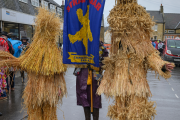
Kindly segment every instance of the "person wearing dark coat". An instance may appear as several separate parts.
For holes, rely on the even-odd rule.
[[[84,108],[85,118],[87,120],[91,120],[91,108],[90,110],[91,104],[91,98],[90,85],[87,85],[88,73],[88,68],[76,68],[74,74],[77,76],[76,81],[76,89],[77,101],[77,105],[79,105],[83,107]],[[101,100],[101,96],[98,96],[96,93],[98,87],[98,83],[95,73],[97,73],[98,72],[93,72],[92,82],[93,90],[93,120],[98,120],[99,118],[99,109],[102,108]],[[106,57],[108,56],[108,51],[103,47],[103,43],[101,41],[100,44],[100,52],[99,50],[100,56],[99,55],[100,62],[100,66],[102,66],[102,60]],[[102,71],[101,67],[100,70],[101,71]],[[100,74],[103,72],[99,72]]]
[[[29,46],[29,42],[27,41],[30,39],[26,38],[28,37],[22,36],[21,40],[22,42],[22,46],[21,44],[18,48],[23,50],[25,53],[26,51],[27,50]],[[24,77],[25,79],[24,75],[24,71],[22,70],[19,72],[21,73],[22,83],[24,83]]]

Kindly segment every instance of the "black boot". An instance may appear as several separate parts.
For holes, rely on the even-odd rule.
[[[90,107],[84,107],[85,119],[86,120],[91,120],[91,114]]]
[[[2,116],[2,113],[0,111],[0,116]]]
[[[93,120],[99,120],[99,109],[97,108],[93,108]]]

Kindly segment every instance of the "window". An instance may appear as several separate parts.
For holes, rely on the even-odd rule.
[[[167,39],[167,36],[165,36],[165,39]]]
[[[180,41],[178,40],[168,40],[167,43],[168,46],[166,47],[175,48],[180,48]]]
[[[57,13],[62,16],[62,9],[58,7],[57,8]]]
[[[165,33],[167,33],[167,30],[165,30]]]
[[[46,8],[47,10],[48,8],[48,2],[47,2],[43,0],[42,1],[42,7]]]
[[[15,40],[19,40],[20,39],[19,36],[19,28],[18,24],[12,23],[4,22],[4,31],[9,32],[7,33],[12,33],[11,36],[11,38]]]
[[[158,27],[158,25],[154,25],[156,26],[153,26],[153,30],[156,31],[157,31]]]
[[[28,0],[18,0],[25,3],[28,3]]]
[[[168,30],[168,33],[175,33],[175,31],[173,30]]]
[[[22,38],[22,36],[26,36],[29,40],[29,42],[31,42],[33,35],[33,26],[29,25],[19,24],[20,30],[20,38]]]
[[[50,4],[50,8],[51,12],[56,12],[56,6],[52,4]]]
[[[154,36],[154,40],[157,40],[157,36]]]
[[[170,38],[170,36],[167,37]]]
[[[172,39],[174,39],[174,36],[172,36]]]
[[[32,5],[36,7],[39,7],[39,0],[31,0]]]

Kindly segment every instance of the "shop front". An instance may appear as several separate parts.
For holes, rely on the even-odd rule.
[[[30,43],[32,40],[34,30],[33,27],[35,16],[30,15],[23,13],[11,10],[5,8],[1,8],[0,11],[0,12],[2,16],[0,16],[0,20],[2,31],[6,31],[6,32],[10,33],[11,37],[14,39],[20,40],[22,36],[26,36],[29,40]]]

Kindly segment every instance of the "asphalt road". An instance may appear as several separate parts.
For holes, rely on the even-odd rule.
[[[160,76],[160,80],[158,80],[158,75],[156,78],[154,72],[149,71],[147,77],[153,96],[151,100],[156,101],[157,105],[157,115],[155,116],[155,120],[180,120],[180,113],[179,115],[180,109],[180,67],[174,69],[172,73],[172,77],[170,79],[166,80]],[[68,94],[67,98],[63,98],[63,104],[62,106],[58,105],[59,109],[57,111],[58,120],[63,120],[64,118],[67,120],[85,120],[83,108],[81,106],[77,106],[76,103],[76,80],[75,76],[72,75],[73,71],[73,68],[69,68],[67,72],[65,77],[67,85],[68,93]],[[21,99],[23,90],[24,90],[25,84],[22,84],[19,75],[19,73],[17,73],[17,77],[15,81],[15,91],[11,92],[11,94],[9,95],[7,100],[0,101],[0,110],[3,114],[3,116],[0,116],[0,120],[24,120],[28,117],[27,116],[26,110],[22,110],[23,106],[22,105],[23,100]],[[110,104],[112,104],[112,100],[110,100],[106,99],[102,94],[102,109],[100,109],[100,119],[98,120],[111,120],[107,117],[106,116],[109,103]]]

